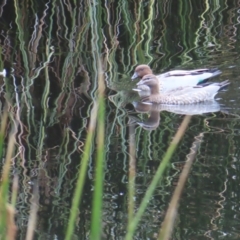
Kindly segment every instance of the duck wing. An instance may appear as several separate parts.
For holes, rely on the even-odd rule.
[[[218,75],[221,74],[221,71],[215,68],[216,69],[206,69],[186,70],[176,70],[168,72],[163,74],[157,75],[158,81],[162,84],[164,92],[173,89],[186,86],[195,86],[202,83],[206,82],[208,79]]]

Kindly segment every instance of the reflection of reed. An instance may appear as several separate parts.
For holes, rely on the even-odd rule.
[[[195,137],[195,141],[192,143],[192,147],[190,148],[190,152],[187,156],[187,160],[181,173],[170,203],[164,220],[162,224],[161,230],[159,234],[159,239],[167,240],[171,237],[175,220],[177,216],[179,203],[182,192],[185,184],[190,172],[193,162],[194,161],[197,154],[197,152],[203,139],[204,134],[200,133],[199,135]]]
[[[69,214],[69,207],[79,165],[79,155],[85,142],[93,104],[96,95],[98,74],[97,59],[103,59],[104,76],[108,84],[127,82],[129,79],[122,81],[118,76],[129,77],[135,64],[150,63],[158,71],[180,65],[185,68],[195,64],[208,66],[221,65],[230,56],[238,52],[239,46],[237,38],[239,21],[238,14],[239,3],[232,1],[196,1],[194,7],[191,1],[153,1],[145,2],[120,0],[103,2],[82,0],[78,1],[17,1],[4,1],[0,7],[1,23],[1,41],[0,70],[6,66],[14,70],[3,82],[1,101],[11,101],[11,109],[14,113],[12,119],[16,118],[19,123],[17,140],[21,153],[17,157],[14,170],[20,174],[19,185],[21,194],[17,204],[19,215],[17,225],[22,226],[18,234],[25,237],[26,220],[30,206],[31,184],[33,179],[38,178],[40,189],[39,228],[43,234],[48,232],[50,238],[56,234],[58,238],[66,225],[66,218]],[[111,204],[121,205],[125,202],[118,195],[119,184],[123,193],[125,189],[125,179],[127,175],[128,145],[126,124],[128,117],[121,104],[127,96],[123,94],[116,109],[109,101],[107,105],[105,143],[108,179],[107,189],[116,189],[113,201],[111,194],[105,196],[108,200],[105,209],[104,221],[109,215],[118,217],[119,223],[110,231],[111,223],[105,221],[110,236],[113,232],[120,237],[124,235],[124,210],[116,210]],[[164,112],[161,116],[161,126],[153,132],[144,131],[137,127],[135,137],[137,150],[138,166],[144,174],[138,188],[139,192],[145,190],[145,186],[151,180],[148,171],[148,159],[160,159],[179,125],[182,116]],[[89,203],[88,198],[83,204],[79,216],[77,234],[83,238],[87,236],[86,229],[89,222]],[[185,156],[189,145],[192,141],[191,132],[187,132],[176,158],[179,162]],[[209,128],[228,129],[230,124],[213,118]],[[90,195],[93,162],[91,157],[89,165],[88,179],[85,190]],[[195,118],[195,124],[190,127],[192,132],[202,131],[202,118]],[[165,186],[161,186],[161,201],[166,203]],[[147,123],[151,123],[161,115],[155,111]],[[216,143],[209,138],[205,139],[206,147]],[[237,148],[239,141],[235,139],[228,145]],[[139,228],[135,236],[140,238],[145,229]],[[151,161],[153,172],[159,162]],[[236,120],[230,129],[239,128]],[[44,217],[51,215],[48,226]],[[96,152],[95,144],[91,151]],[[118,179],[124,179],[120,185]],[[154,207],[148,207],[154,212]]]
[[[228,180],[226,179],[223,185],[223,189],[222,192],[219,193],[219,196],[221,200],[220,199],[217,203],[219,207],[216,210],[216,212],[212,218],[210,222],[211,224],[211,229],[205,232],[204,235],[205,236],[209,238],[210,239],[214,239],[211,236],[213,231],[217,231],[218,229],[217,221],[223,217],[222,215],[223,215],[224,206],[226,203],[226,196],[225,198],[224,194],[227,190],[227,184]],[[228,172],[226,168],[226,172],[228,176]]]

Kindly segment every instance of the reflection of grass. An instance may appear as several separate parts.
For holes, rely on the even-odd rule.
[[[87,164],[90,157],[89,155],[95,129],[97,124],[97,152],[95,170],[95,180],[92,209],[91,230],[91,239],[101,239],[101,223],[103,188],[103,184],[104,180],[103,175],[105,154],[104,151],[104,109],[102,76],[98,76],[100,80],[99,89],[98,101],[95,105],[92,112],[90,124],[83,157],[76,188],[72,206],[70,219],[67,232],[66,239],[71,239],[74,229],[75,222],[76,220],[78,207],[82,196],[82,191],[87,170]],[[153,193],[159,183],[160,179],[163,177],[164,171],[167,167],[172,156],[188,125],[191,118],[190,116],[186,116],[178,130],[154,176],[152,181],[135,215],[134,212],[134,202],[135,194],[134,196],[135,161],[134,152],[135,154],[133,131],[130,131],[130,147],[129,184],[129,202],[128,227],[126,237],[127,240],[131,240],[139,222],[143,216],[145,210],[153,195]],[[159,239],[168,239],[164,237],[165,234],[169,235],[172,228],[167,226],[172,226],[175,218],[175,214],[163,222],[164,231],[162,231]],[[176,206],[181,195],[178,195],[174,198],[175,204],[169,207],[174,208],[174,213],[176,213]],[[185,174],[180,185],[183,188],[187,175]],[[99,123],[96,123],[97,118]]]
[[[40,196],[52,201],[52,205],[59,210],[64,205],[64,215],[68,216],[68,205],[65,205],[65,200],[70,198],[72,189],[72,182],[77,182],[77,186],[74,194],[66,239],[71,239],[79,212],[79,204],[83,198],[83,191],[88,165],[95,148],[95,133],[97,144],[97,151],[95,167],[93,200],[92,205],[91,239],[99,239],[101,235],[101,219],[104,177],[105,152],[109,147],[116,131],[121,134],[123,140],[121,152],[127,160],[125,133],[125,113],[120,107],[121,115],[116,113],[114,122],[110,128],[104,132],[105,106],[103,98],[104,85],[102,73],[98,76],[99,86],[96,77],[99,56],[103,57],[103,63],[109,85],[114,81],[119,83],[119,73],[129,76],[133,66],[141,62],[154,62],[155,66],[172,67],[172,62],[176,61],[177,57],[181,58],[181,64],[191,59],[193,51],[200,60],[205,51],[200,48],[203,40],[205,48],[210,40],[216,45],[220,41],[217,37],[216,23],[218,14],[222,19],[222,8],[227,8],[227,4],[210,8],[205,4],[207,9],[192,8],[187,1],[181,2],[177,12],[171,9],[175,5],[167,0],[155,2],[151,0],[147,5],[143,2],[129,2],[124,0],[101,3],[97,0],[91,1],[53,1],[40,8],[37,1],[32,1],[32,5],[20,4],[15,0],[14,4],[15,14],[15,26],[14,30],[18,33],[13,42],[4,41],[5,47],[4,57],[11,55],[8,62],[16,61],[14,77],[25,76],[22,80],[23,93],[20,100],[12,97],[13,101],[21,103],[21,122],[23,131],[20,135],[21,140],[26,140],[27,144],[24,159],[28,159],[26,166],[28,170],[38,167],[42,158],[37,157],[38,161],[29,161],[38,156],[42,156],[44,151],[51,153],[46,143],[48,128],[63,124],[60,119],[60,115],[72,121],[72,112],[77,110],[74,106],[75,100],[75,91],[72,98],[72,89],[84,80],[84,87],[80,90],[93,98],[93,103],[88,104],[84,123],[90,118],[84,152],[81,156],[81,165],[78,180],[67,178],[68,168],[72,159],[68,151],[72,142],[62,139],[58,155],[68,163],[58,164],[59,173],[64,166],[64,172],[58,178],[58,193],[50,197],[46,195]],[[131,238],[164,171],[178,143],[172,142],[147,191],[139,209],[135,202],[135,147],[130,148],[128,214],[128,228],[127,239]],[[9,186],[10,156],[5,161],[1,185],[0,207],[1,213],[0,234],[6,234],[10,240],[9,232],[15,233],[13,220],[17,191],[15,186],[12,191],[11,204],[9,206]],[[0,134],[0,156],[2,156],[4,133],[3,129]],[[31,215],[36,215],[36,203],[33,197]],[[53,182],[47,175],[47,183],[42,183],[42,188]],[[83,123],[78,133],[79,139],[81,134],[86,129]],[[193,16],[202,16],[195,19],[195,24],[189,24]],[[98,84],[99,90],[98,96],[95,100],[95,93]],[[6,81],[7,86],[13,87],[12,81]],[[76,142],[72,153],[78,152]],[[49,101],[55,106],[49,110]],[[32,235],[34,226],[28,226],[30,230]],[[50,89],[56,87],[60,89],[55,92]],[[5,39],[11,39],[11,35],[7,35]],[[110,157],[106,155],[106,160],[111,161]],[[105,134],[109,142],[104,141]],[[5,123],[2,119],[2,130]],[[7,89],[8,94],[14,92]],[[39,101],[41,106],[35,107]],[[178,29],[174,25],[179,26],[179,31],[174,31]],[[27,207],[20,206],[24,211]],[[52,169],[46,167],[46,172]],[[53,205],[59,200],[59,205]],[[50,219],[52,224],[56,219]],[[206,30],[206,37],[202,32]],[[113,106],[112,113],[116,110]],[[148,152],[146,147],[143,152]],[[211,24],[205,26],[209,21]]]
[[[201,142],[204,135],[202,132],[196,139],[193,143],[192,146],[191,150],[187,157],[187,160],[181,174],[180,175],[178,183],[174,192],[170,203],[163,223],[160,232],[158,239],[161,240],[163,239],[166,240],[170,239],[172,231],[177,214],[179,202],[180,197],[187,179],[192,165],[199,147]],[[185,117],[188,118],[190,117]]]
[[[97,154],[96,158],[95,179],[92,210],[91,231],[91,239],[100,239],[101,235],[101,211],[102,207],[103,185],[104,180],[103,175],[105,157],[104,144],[104,121],[105,117],[104,94],[104,84],[103,73],[102,69],[99,63],[99,74],[98,79],[99,83],[97,100],[94,102],[91,114],[90,123],[88,129],[87,140],[86,138],[84,153],[82,158],[76,187],[71,208],[71,212],[65,240],[71,239],[74,229],[76,219],[78,211],[78,207],[81,200],[84,185],[85,181],[85,177],[87,172],[88,162],[89,161],[96,127],[97,125]]]
[[[103,195],[105,156],[104,142],[105,114],[104,92],[105,88],[102,68],[99,62],[98,89],[98,95],[94,102],[83,155],[81,161],[81,165],[72,203],[68,226],[65,240],[72,239],[78,213],[78,209],[83,196],[83,189],[88,168],[88,164],[94,139],[95,131],[96,133],[96,141],[97,151],[95,167],[94,189],[91,213],[92,213],[91,224],[90,238],[96,240],[101,239],[102,229],[102,215]],[[152,181],[136,213],[134,213],[135,205],[134,206],[135,190],[134,182],[135,176],[135,164],[134,129],[130,129],[129,154],[130,152],[129,173],[129,202],[129,206],[128,225],[126,239],[132,239],[135,231],[139,222],[143,216],[145,210],[152,197],[153,193],[164,173],[174,152],[186,129],[190,120],[190,116],[186,116],[178,130],[154,176]],[[1,239],[15,239],[16,231],[16,227],[14,221],[14,216],[15,212],[14,208],[17,196],[17,181],[15,177],[13,184],[11,200],[11,204],[8,203],[9,193],[9,176],[11,163],[11,159],[14,149],[14,142],[15,144],[14,134],[10,134],[5,163],[2,175],[2,179],[0,191],[0,211],[1,215],[0,228],[0,233]],[[174,203],[170,205],[170,209],[165,220],[163,226],[159,239],[168,239],[163,236],[166,234],[169,238],[176,213],[176,206],[179,200],[179,194],[173,198]],[[38,183],[35,188],[28,222],[27,239],[32,239],[34,235],[34,231],[36,223],[37,209],[38,211],[37,199]],[[4,134],[4,129],[6,128],[7,114],[3,115],[0,137],[0,148],[2,152]],[[187,174],[184,179],[180,178],[180,186],[183,187]],[[171,210],[175,213],[170,215]]]
[[[132,220],[129,225],[128,231],[126,235],[126,240],[131,240],[136,229],[137,225],[141,219],[148,204],[149,203],[154,191],[159,183],[159,182],[163,175],[165,169],[166,169],[173,154],[187,127],[191,118],[190,116],[186,116],[178,130],[174,138],[166,152],[166,153],[154,176],[152,181],[147,190],[143,199],[135,216]]]
[[[87,172],[88,162],[90,158],[91,149],[93,141],[96,126],[96,122],[98,113],[98,102],[95,102],[92,109],[91,113],[90,124],[89,122],[88,132],[86,140],[85,145],[83,156],[81,160],[81,164],[78,177],[75,191],[74,196],[72,202],[71,211],[68,226],[65,240],[71,239],[74,230],[75,222],[78,212],[78,207],[82,196],[85,179],[86,174]]]

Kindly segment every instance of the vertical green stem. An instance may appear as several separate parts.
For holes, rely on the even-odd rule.
[[[89,158],[90,160],[90,153],[93,139],[96,125],[97,113],[98,105],[95,101],[91,114],[90,123],[88,130],[85,147],[82,159],[81,160],[81,166],[80,168],[78,177],[76,187],[73,198],[72,205],[70,213],[70,216],[67,229],[65,240],[71,240],[75,225],[75,221],[78,213],[78,209],[83,190],[83,186],[84,186],[87,169]]]
[[[129,171],[128,190],[128,228],[129,230],[130,226],[132,220],[134,216],[134,204],[135,188],[135,184],[136,168],[136,164],[135,153],[136,149],[135,148],[135,144],[134,127],[130,125],[129,130]]]
[[[125,238],[127,240],[132,240],[133,238],[134,231],[136,230],[137,225],[139,222],[148,204],[157,185],[161,179],[163,175],[164,171],[168,165],[169,162],[175,150],[185,131],[190,121],[191,117],[192,116],[186,116],[183,121],[176,134],[173,140],[168,148],[166,153],[161,163],[158,168],[156,173],[149,187],[148,188],[144,197],[134,218],[130,224],[129,229]]]
[[[93,198],[92,216],[91,223],[91,240],[97,240],[101,238],[102,224],[101,225],[102,213],[103,192],[104,174],[105,157],[104,140],[105,136],[104,132],[105,128],[105,114],[104,91],[105,87],[104,86],[104,81],[103,74],[100,63],[98,63],[99,67],[98,68],[99,75],[98,76],[98,96],[99,108],[97,118],[98,119],[97,126],[97,152],[95,172],[95,180]]]

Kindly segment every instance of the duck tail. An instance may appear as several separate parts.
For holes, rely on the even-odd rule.
[[[220,86],[219,90],[220,90],[229,85],[230,84],[229,80],[226,80],[224,81],[220,83],[219,84],[219,88]]]
[[[213,77],[221,74],[222,72],[216,68],[209,69],[209,72],[213,74],[212,75],[211,77]]]
[[[201,69],[203,70],[199,69],[201,70],[195,73],[197,74],[201,73],[205,74],[203,73],[210,73],[211,75],[206,78],[202,79],[199,83],[198,85],[200,85],[209,81],[210,78],[220,75],[222,72],[216,68],[213,68],[209,69]]]

